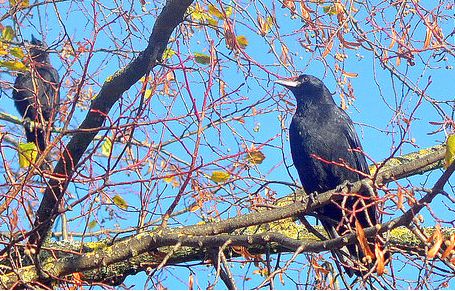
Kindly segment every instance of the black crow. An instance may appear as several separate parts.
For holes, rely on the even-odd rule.
[[[276,83],[285,86],[294,94],[297,102],[297,108],[289,129],[291,151],[294,164],[298,172],[303,188],[307,194],[315,192],[320,193],[334,189],[345,181],[354,182],[364,178],[363,173],[368,175],[370,172],[357,135],[352,122],[348,115],[336,105],[329,90],[322,81],[312,75],[302,75],[294,78],[277,80]],[[376,225],[376,213],[375,208],[367,198],[371,195],[367,193],[356,193],[343,201],[333,202],[317,210],[317,215],[331,239],[342,235],[349,229],[355,230],[355,219],[364,228]],[[357,245],[349,245],[347,249],[352,260],[356,260],[365,256]],[[354,267],[352,263],[347,261],[340,253],[336,252],[350,277],[353,273],[360,274]],[[370,206],[365,211],[365,205]]]
[[[54,119],[59,107],[60,99],[58,87],[59,85],[59,76],[57,70],[51,66],[46,44],[37,39],[32,34],[30,53],[30,62],[29,71],[23,73],[19,73],[15,81],[12,95],[17,109],[23,118],[36,123],[39,126],[30,126],[30,122],[24,122],[27,141],[35,143],[40,153],[44,151],[48,142],[50,135],[50,129],[52,128]]]

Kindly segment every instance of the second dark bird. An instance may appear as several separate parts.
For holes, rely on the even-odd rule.
[[[21,73],[18,75],[15,81],[12,95],[17,109],[24,119],[34,122],[43,128],[25,125],[27,142],[31,142],[35,143],[40,152],[44,151],[48,143],[51,129],[57,112],[59,108],[60,99],[58,87],[59,87],[59,76],[57,70],[51,65],[49,55],[47,51],[47,46],[41,41],[32,36],[30,52],[30,65],[27,72]]]
[[[334,189],[345,181],[354,182],[364,178],[358,171],[369,175],[369,169],[365,157],[362,153],[361,145],[351,120],[345,112],[335,104],[331,93],[321,80],[311,75],[302,75],[294,78],[277,80],[276,83],[285,86],[294,94],[297,102],[297,108],[289,129],[291,152],[294,164],[298,172],[303,188],[307,194],[315,192],[321,193]],[[331,239],[342,235],[349,229],[355,229],[355,219],[365,228],[376,224],[376,215],[374,206],[369,207],[367,211],[359,211],[365,205],[359,202],[363,199],[356,196],[350,196],[347,200],[342,211],[342,202],[334,202],[318,209],[317,215]],[[353,265],[338,252],[335,252],[351,277],[353,273],[360,274]],[[351,259],[356,260],[364,256],[357,245],[348,245],[347,250]],[[365,203],[368,204],[369,194],[356,193],[366,197]],[[340,163],[346,166],[336,165],[332,162]]]

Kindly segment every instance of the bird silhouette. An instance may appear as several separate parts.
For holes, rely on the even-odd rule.
[[[45,43],[37,39],[32,35],[30,53],[30,65],[27,72],[19,73],[15,81],[12,95],[17,109],[25,121],[24,124],[27,142],[34,142],[40,153],[44,151],[49,141],[51,130],[60,105],[59,84],[59,76],[57,70],[51,65],[47,47]]]

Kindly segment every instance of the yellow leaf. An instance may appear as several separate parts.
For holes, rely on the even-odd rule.
[[[208,6],[208,13],[220,19],[224,19],[225,18],[223,13],[217,8],[214,5],[210,4]]]
[[[15,7],[17,5],[20,7],[24,8],[29,6],[29,0],[10,0],[10,5],[11,7]]]
[[[10,51],[11,55],[12,55],[20,59],[22,59],[24,56],[25,55],[23,50],[21,50],[23,49],[18,47],[14,47],[10,49]]]
[[[330,6],[325,6],[324,5],[323,10],[326,14],[333,15],[337,15],[338,13],[337,7],[334,5],[328,5]]]
[[[452,134],[448,136],[446,145],[445,162],[445,169],[446,169],[454,162],[455,158],[455,134]]]
[[[245,49],[247,45],[248,47],[248,40],[244,35],[240,35],[238,36],[237,37],[237,41],[241,48]]]
[[[233,8],[230,6],[224,9],[226,16],[226,17],[230,17],[231,16],[233,12]]]
[[[211,18],[205,10],[198,4],[197,3],[193,9],[193,7],[189,7],[188,12],[194,20],[203,22],[204,21],[210,18]]]
[[[107,157],[109,157],[112,149],[112,142],[110,138],[106,137],[105,140],[102,145],[101,150],[103,155]]]
[[[170,58],[176,54],[177,53],[173,50],[169,48],[166,48],[162,55],[162,60],[166,60],[166,59]]]
[[[195,212],[201,208],[200,205],[196,204],[192,205],[190,208],[190,212]]]
[[[2,31],[2,39],[9,41],[13,40],[15,33],[12,27],[10,26],[6,26]]]
[[[121,196],[117,195],[116,194],[113,198],[113,203],[120,208],[126,210],[128,208],[128,204]]]
[[[4,67],[10,70],[15,71],[24,71],[28,68],[25,65],[25,64],[18,60],[14,61],[1,61],[0,59],[0,67]]]
[[[194,59],[197,63],[204,64],[209,64],[211,60],[210,56],[206,54],[200,53],[194,53]]]
[[[174,180],[175,176],[168,176],[170,177],[166,177],[163,179],[166,183],[170,183]]]
[[[31,142],[29,143],[19,143],[18,147],[19,159],[19,166],[22,168],[26,168],[30,166],[30,164],[35,162],[38,154],[38,151],[36,147],[35,143]]]
[[[145,89],[144,97],[145,99],[149,99],[151,96],[153,92],[151,89],[147,89],[146,91]]]
[[[8,47],[7,45],[0,42],[0,56],[4,56],[9,54]]]
[[[218,183],[222,183],[228,180],[230,176],[230,174],[224,171],[213,171],[210,179],[215,182]]]
[[[256,151],[248,152],[247,155],[247,160],[252,163],[255,164],[261,164],[265,158],[265,156],[261,151],[257,150]]]

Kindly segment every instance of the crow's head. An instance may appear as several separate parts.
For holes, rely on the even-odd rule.
[[[49,57],[47,50],[48,48],[46,44],[42,41],[36,38],[32,34],[30,44],[32,45],[30,49],[30,53],[32,58],[33,58],[33,61],[43,63],[48,63],[50,62]]]
[[[306,75],[304,74],[297,77],[293,77],[285,79],[279,79],[274,82],[281,85],[289,89],[295,96],[298,102],[298,103],[308,101],[324,102],[328,102],[333,101],[330,91],[328,89],[320,79],[311,75]]]

